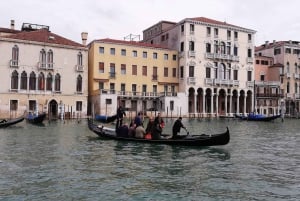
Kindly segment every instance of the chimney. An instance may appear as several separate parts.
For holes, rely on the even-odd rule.
[[[87,41],[88,33],[86,32],[82,32],[81,35],[82,40],[82,44],[85,46]]]
[[[269,43],[269,41],[265,41],[265,42],[266,47]]]
[[[13,31],[15,28],[15,20],[11,20],[11,22],[10,26]]]

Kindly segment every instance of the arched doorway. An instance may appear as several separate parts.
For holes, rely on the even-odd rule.
[[[48,109],[49,119],[54,119],[58,118],[58,104],[56,100],[52,100],[49,102]]]
[[[194,99],[195,95],[195,89],[193,88],[189,88],[188,102],[189,106],[188,104],[188,109],[189,113],[195,113],[195,103]]]
[[[219,91],[218,102],[218,114],[220,115],[224,115],[226,114],[225,99],[226,93],[224,89],[222,89]]]

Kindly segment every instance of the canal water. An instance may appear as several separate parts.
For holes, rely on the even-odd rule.
[[[231,142],[227,145],[221,146],[196,148],[176,146],[143,144],[130,142],[121,142],[99,139],[95,134],[88,130],[86,120],[78,121],[61,121],[47,122],[42,126],[36,126],[23,122],[12,127],[0,129],[0,200],[18,201],[23,200],[93,200],[199,200],[203,201],[218,200],[273,200],[300,200],[300,120],[294,119],[277,120],[273,122],[250,122],[231,119],[184,119],[183,122],[191,133],[219,133],[225,131],[228,125],[231,135]],[[170,132],[173,121],[168,118],[164,132]]]

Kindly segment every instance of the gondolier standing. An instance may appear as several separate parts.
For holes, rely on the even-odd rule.
[[[172,139],[178,139],[178,138],[177,134],[179,133],[181,128],[187,129],[186,128],[182,123],[182,117],[179,117],[175,122],[172,129]]]
[[[123,116],[126,116],[126,114],[121,105],[120,105],[117,110],[117,118],[116,129],[120,126],[122,125],[123,121]]]

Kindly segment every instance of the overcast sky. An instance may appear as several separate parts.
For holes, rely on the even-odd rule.
[[[284,1],[276,0],[250,0],[246,1],[242,0],[79,0],[10,0],[6,1],[1,1],[0,11],[1,15],[0,20],[0,27],[6,28],[10,28],[10,20],[15,19],[15,29],[20,29],[24,22],[51,26],[49,31],[75,41],[81,43],[81,32],[88,32],[88,42],[97,39],[105,38],[122,39],[130,34],[140,35],[142,40],[142,31],[156,23],[162,20],[178,22],[185,18],[200,17],[205,17],[220,21],[225,21],[228,23],[257,31],[255,37],[255,46],[260,45],[266,41],[281,40],[293,40],[300,41],[300,0],[288,0]]]

